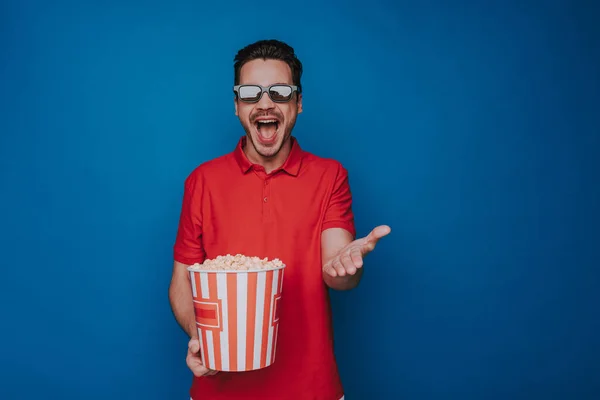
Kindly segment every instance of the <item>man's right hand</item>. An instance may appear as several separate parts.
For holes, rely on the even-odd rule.
[[[207,376],[215,375],[218,371],[211,370],[205,367],[201,360],[200,351],[200,344],[198,338],[192,337],[188,344],[188,350],[186,360],[187,365],[196,377]]]

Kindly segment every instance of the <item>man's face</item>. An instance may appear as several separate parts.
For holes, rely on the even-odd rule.
[[[266,91],[257,103],[248,103],[235,99],[235,110],[247,135],[248,139],[258,156],[264,159],[274,159],[290,136],[296,121],[297,114],[302,112],[302,102],[301,95],[294,93],[291,100],[285,103],[273,102]],[[241,68],[239,84],[244,85],[252,84],[267,87],[274,84],[293,84],[291,69],[284,61],[256,59],[248,62]]]

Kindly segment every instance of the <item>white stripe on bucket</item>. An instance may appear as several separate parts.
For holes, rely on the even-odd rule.
[[[215,364],[214,343],[213,336],[213,332],[207,329],[206,334],[207,341],[208,355],[208,360],[209,366],[214,366]]]
[[[203,299],[209,299],[210,296],[209,291],[208,279],[208,275],[206,272],[202,272],[201,274],[200,272],[201,295]]]
[[[190,277],[192,288],[192,293],[193,297],[198,297],[197,292],[195,280],[194,273],[192,272],[190,272]]]
[[[217,288],[218,298],[222,300],[221,302],[222,306],[222,318],[221,322],[222,326],[222,331],[220,332],[221,354],[221,361],[223,370],[229,370],[229,346],[228,339],[229,341],[228,318],[227,295],[227,274],[217,274]]]
[[[263,320],[265,297],[266,274],[257,274],[257,290],[255,324],[254,352],[253,367],[258,369],[260,366],[261,358],[262,338]]]
[[[248,275],[245,273],[240,273],[237,277],[237,347],[238,369],[245,369],[246,363],[246,326],[247,304]]]

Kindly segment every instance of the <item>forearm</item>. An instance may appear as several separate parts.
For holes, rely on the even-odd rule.
[[[198,336],[196,327],[190,279],[188,274],[183,274],[172,279],[169,289],[169,298],[172,311],[177,322],[190,338]],[[185,268],[185,266],[181,265],[179,266]]]
[[[355,289],[353,288],[357,287],[361,279],[363,272],[363,268],[358,268],[355,274],[351,275],[339,276],[333,277],[326,272],[323,272],[323,278],[327,286],[335,290],[341,291]]]

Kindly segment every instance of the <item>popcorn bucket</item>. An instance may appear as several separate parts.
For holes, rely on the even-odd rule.
[[[199,338],[201,359],[207,368],[219,371],[248,371],[269,367],[275,361],[277,340],[280,303],[285,265],[274,268],[246,270],[207,270],[187,268],[190,274],[196,323]]]

